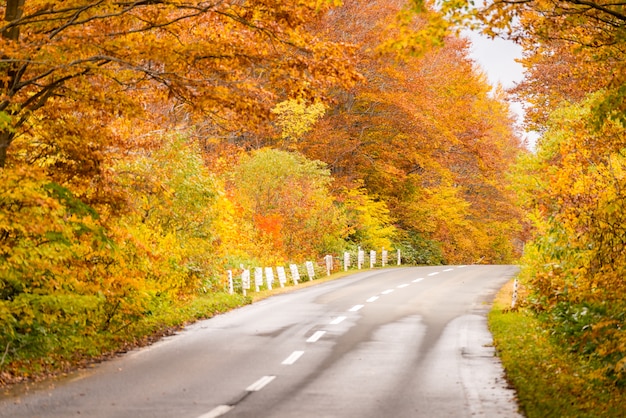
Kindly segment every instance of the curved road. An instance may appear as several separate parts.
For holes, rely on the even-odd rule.
[[[0,399],[0,417],[187,417],[191,418],[240,417],[490,417],[518,417],[515,394],[508,388],[486,327],[486,314],[495,292],[518,271],[515,266],[438,266],[365,271],[345,278],[274,297],[190,326],[179,334],[67,378],[39,385],[25,394],[5,396]]]

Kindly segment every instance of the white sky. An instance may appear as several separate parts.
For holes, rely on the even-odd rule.
[[[512,42],[501,39],[491,39],[482,35],[472,33],[468,35],[472,43],[470,56],[482,66],[491,84],[495,85],[499,83],[506,88],[513,87],[516,82],[520,82],[523,77],[523,66],[515,61],[516,58],[521,58],[522,52],[522,48],[518,45]]]
[[[495,86],[499,83],[505,88],[511,88],[517,83],[522,81],[524,74],[523,66],[514,59],[522,57],[522,48],[511,41],[500,39],[492,39],[482,35],[472,32],[466,32],[465,35],[472,41],[472,46],[470,50],[470,57],[476,61],[483,69],[490,83]],[[521,125],[524,113],[520,102],[510,102],[510,107],[513,112],[518,115],[518,120]],[[534,149],[537,136],[535,132],[527,132],[523,135],[528,142],[530,150]]]

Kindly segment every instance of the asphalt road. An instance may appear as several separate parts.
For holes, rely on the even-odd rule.
[[[456,417],[518,417],[515,395],[507,386],[486,325],[486,315],[495,292],[517,272],[515,266],[440,266],[365,271],[345,278],[274,297],[190,326],[179,334],[66,378],[38,385],[24,394],[5,396],[0,400],[0,417],[187,417],[191,418],[240,417]]]

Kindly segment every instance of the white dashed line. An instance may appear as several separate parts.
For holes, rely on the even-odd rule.
[[[423,278],[418,278],[412,281],[413,283],[417,283],[425,279]]]
[[[345,316],[338,316],[330,322],[330,325],[336,325],[344,321],[347,317]]]
[[[428,276],[433,276],[439,274],[439,272],[435,272],[428,274]]]
[[[291,365],[295,363],[304,353],[304,351],[294,351],[291,355],[284,360],[281,364],[286,365]]]
[[[452,271],[455,269],[451,268],[449,268],[442,271],[446,272]]]
[[[246,387],[246,391],[250,392],[254,392],[259,391],[265,387],[268,384],[275,379],[276,376],[263,376],[263,377],[251,385],[247,388]]]
[[[349,312],[356,312],[363,308],[365,306],[360,304],[358,305],[356,305],[349,309]]]
[[[326,332],[327,331],[317,331],[307,339],[306,342],[313,343],[318,341]]]
[[[391,293],[395,290],[393,289],[388,289],[380,293],[383,295],[386,295]]]
[[[407,283],[399,285],[396,287],[399,289],[405,288],[409,286],[409,284],[405,284]]]
[[[458,268],[464,268],[468,266],[465,265],[460,265],[462,266],[458,266]]]
[[[219,405],[219,406],[208,412],[196,418],[216,418],[221,416],[225,414],[230,411],[233,407],[228,405]]]
[[[380,298],[378,297],[380,296],[374,296],[370,297],[370,298],[365,301],[369,303],[370,303],[375,301]]]

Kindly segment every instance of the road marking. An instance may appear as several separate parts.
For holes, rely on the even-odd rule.
[[[418,278],[412,281],[413,283],[417,283],[425,279],[423,278]]]
[[[386,295],[391,293],[395,290],[393,289],[388,289],[380,293],[383,295]]]
[[[306,342],[313,343],[318,341],[326,332],[327,331],[317,331],[307,339]]]
[[[360,305],[356,305],[349,309],[349,312],[356,312],[360,310],[360,309],[364,307],[364,305],[358,304]]]
[[[375,301],[380,298],[379,297],[379,296],[373,296],[368,299],[365,301],[370,303]]]
[[[196,418],[216,418],[221,416],[225,414],[230,411],[233,407],[228,405],[219,405],[219,406],[208,412]]]
[[[446,272],[452,271],[455,269],[451,268],[449,268],[442,271]]]
[[[247,388],[246,387],[246,391],[250,392],[254,392],[259,391],[265,387],[268,384],[275,379],[276,376],[263,376],[262,378],[258,380]]]
[[[397,287],[398,289],[405,288],[409,286],[409,284],[405,284],[407,283],[399,285]]]
[[[336,325],[340,323],[346,319],[348,317],[344,316],[338,316],[329,323],[332,325]]]
[[[291,365],[295,363],[304,353],[304,351],[294,351],[291,355],[284,360],[281,364],[286,365]]]
[[[433,276],[439,274],[439,272],[435,272],[428,274],[428,276]]]
[[[458,268],[464,268],[468,266],[465,265],[460,265],[462,266],[458,266]]]

